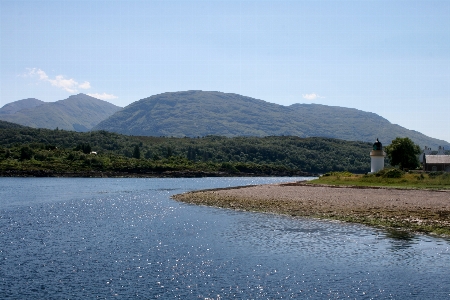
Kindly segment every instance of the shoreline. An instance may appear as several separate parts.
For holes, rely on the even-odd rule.
[[[305,182],[285,183],[248,186],[196,191],[171,196],[175,200],[187,203],[239,210],[287,215],[294,217],[307,217],[336,220],[363,224],[371,226],[388,228],[446,236],[450,236],[450,190],[440,190],[402,189],[397,188],[375,187],[337,186],[309,184]]]
[[[295,177],[317,177],[318,174],[303,172],[278,172],[274,171],[269,174],[263,173],[239,173],[219,171],[195,171],[185,170],[163,171],[121,171],[72,171],[36,170],[9,170],[7,171],[0,171],[0,177],[45,177],[90,178],[192,178],[215,177]]]

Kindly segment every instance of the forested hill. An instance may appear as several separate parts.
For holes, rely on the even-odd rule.
[[[252,173],[265,168],[270,168],[317,173],[346,170],[357,173],[370,172],[370,158],[369,153],[372,147],[371,143],[345,141],[328,138],[303,138],[288,136],[256,137],[235,137],[231,138],[215,136],[196,138],[142,137],[129,136],[103,131],[96,131],[84,133],[61,130],[35,129],[0,121],[0,167],[17,169],[28,160],[34,164],[26,169],[46,166],[51,169],[60,168],[98,167],[98,170],[103,170],[108,166],[133,164],[130,168],[141,169],[150,164],[169,163],[175,168],[191,168],[193,163],[198,170],[228,168]],[[94,157],[88,155],[91,150],[99,153]],[[126,161],[113,157],[125,157]]]
[[[397,137],[408,137],[421,147],[426,146],[436,149],[440,146],[450,147],[448,142],[429,137],[416,131],[410,130],[394,124],[376,114],[348,108],[311,104],[296,104],[289,106],[284,106],[235,94],[216,92],[194,91],[185,91],[159,94],[134,102],[97,125],[92,130],[104,130],[128,135],[190,137],[213,135],[232,137],[239,136],[277,136],[324,137],[355,141],[373,142],[378,138],[386,145]]]
[[[110,103],[84,94],[72,95],[67,99],[54,102],[45,102],[35,99],[26,99],[7,104],[0,109],[0,120],[7,121],[36,128],[60,129],[80,131],[89,131],[94,126],[117,111],[121,108]]]
[[[32,129],[25,126],[15,123],[4,121],[0,120],[0,130],[11,129],[19,129],[30,130]],[[3,132],[6,133],[6,132],[7,131]],[[3,137],[3,134],[2,135]]]

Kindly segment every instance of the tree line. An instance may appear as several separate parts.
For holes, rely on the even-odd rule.
[[[261,170],[280,170],[295,172],[323,173],[333,171],[349,171],[355,173],[364,173],[370,170],[370,143],[345,141],[336,139],[315,137],[303,138],[288,136],[248,137],[233,137],[211,136],[192,138],[154,137],[129,136],[103,131],[96,131],[83,133],[63,130],[36,129],[25,127],[8,127],[0,125],[0,167],[4,170],[8,168],[29,168],[36,167],[61,168],[65,163],[70,168],[77,170],[93,168],[97,170],[153,169],[182,170],[180,169],[237,172],[249,172]]]

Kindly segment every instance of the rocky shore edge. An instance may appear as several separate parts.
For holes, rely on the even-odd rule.
[[[450,237],[450,190],[422,190],[387,188],[339,186],[317,185],[304,182],[286,183],[237,187],[197,191],[174,195],[173,199],[186,203],[247,211],[281,214],[296,217],[307,217],[336,220],[356,223],[411,232],[433,234],[446,237]]]

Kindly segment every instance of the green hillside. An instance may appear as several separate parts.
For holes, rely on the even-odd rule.
[[[96,131],[85,133],[61,130],[35,129],[27,127],[15,127],[10,123],[0,121],[0,165],[28,168],[45,165],[49,169],[57,163],[58,168],[70,168],[71,165],[91,167],[93,158],[98,165],[99,170],[114,170],[113,161],[119,166],[135,169],[156,168],[155,165],[169,164],[173,168],[218,171],[223,169],[235,172],[257,173],[264,170],[270,174],[270,170],[298,171],[316,173],[346,170],[357,173],[370,172],[370,157],[371,143],[346,141],[328,138],[302,138],[290,136],[250,137],[229,137],[210,136],[199,138],[181,138],[129,136],[103,131]],[[95,157],[87,155],[91,150],[98,153]],[[28,160],[20,160],[24,150]]]
[[[312,104],[296,104],[289,106],[284,106],[235,94],[216,92],[192,91],[159,94],[134,102],[98,124],[92,130],[104,130],[129,135],[149,136],[200,137],[210,135],[214,135],[230,137],[243,136],[279,136],[320,137],[333,138],[351,141],[373,142],[378,138],[386,145],[397,137],[408,137],[422,147],[427,146],[436,149],[440,146],[450,147],[448,142],[428,137],[422,134],[391,123],[387,120],[373,113],[366,112],[355,109]]]
[[[0,133],[3,137],[4,135],[4,134],[8,132],[6,129],[32,129],[22,125],[10,122],[0,120],[0,130],[4,130],[2,131],[0,131]],[[12,132],[14,132],[13,130]]]
[[[94,98],[84,94],[72,95],[67,99],[54,102],[43,102],[39,105],[35,106],[28,106],[24,108],[16,110],[6,110],[13,105],[18,106],[16,102],[23,103],[24,100],[17,101],[2,108],[3,113],[0,114],[0,120],[7,121],[36,128],[59,129],[71,130],[83,132],[88,131],[94,126],[120,109],[121,108],[108,102]]]

